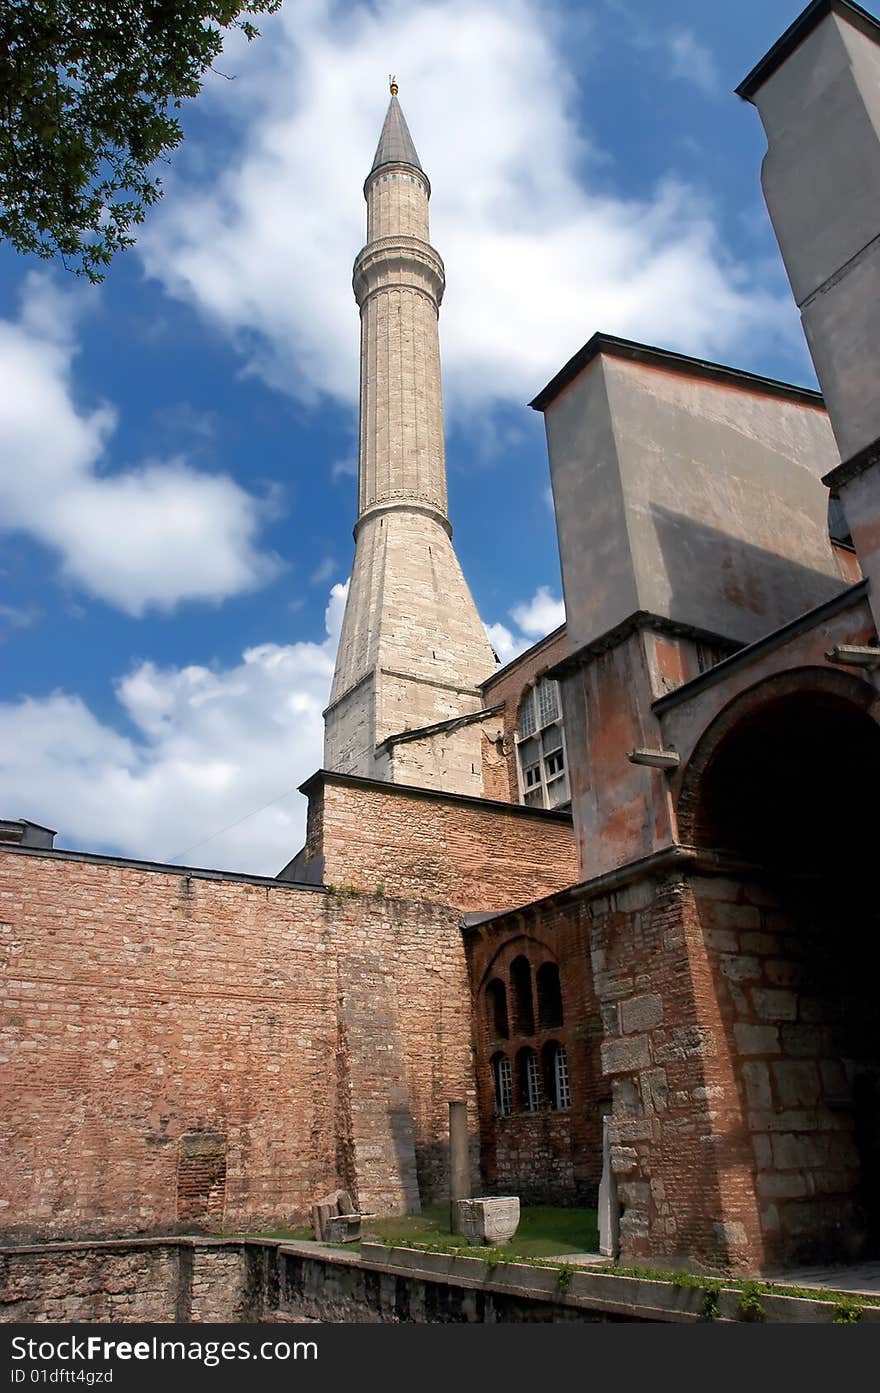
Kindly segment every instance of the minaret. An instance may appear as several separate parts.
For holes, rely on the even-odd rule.
[[[361,317],[359,496],[355,557],[329,705],[325,713],[325,768],[334,771],[381,779],[395,779],[394,764],[384,743],[391,736],[477,713],[482,705],[477,684],[495,671],[494,657],[452,546],[448,516],[438,328],[438,312],[445,285],[443,262],[429,242],[428,205],[431,185],[422,168],[398,100],[396,82],[392,78],[390,103],[373,164],[364,186],[367,209],[367,241],[354,263],[353,286]],[[472,778],[465,787],[446,790],[474,792]],[[411,772],[397,781],[415,782]]]

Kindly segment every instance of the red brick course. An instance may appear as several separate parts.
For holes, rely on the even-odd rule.
[[[577,874],[571,820],[565,815],[399,787],[323,774],[310,784],[307,853],[314,857],[322,851],[324,884],[407,899],[434,901],[466,910],[505,909],[528,903],[571,884]]]
[[[594,1204],[601,1174],[602,1102],[609,1090],[602,1080],[599,1056],[601,1024],[590,968],[587,918],[581,901],[537,905],[514,915],[501,916],[467,931],[466,939],[472,991],[483,1176],[488,1193],[516,1193],[527,1203]],[[541,1109],[528,1113],[518,1097],[517,1058],[522,1048],[534,1048],[539,1058],[549,1042],[559,1042],[566,1050],[571,1090],[571,1107],[563,1112],[552,1108],[545,1088]],[[544,962],[559,966],[563,1010],[562,1025],[542,1025],[538,1008],[537,971]],[[531,967],[534,1030],[518,1029],[511,977],[511,964],[524,956]],[[514,1096],[513,1112],[507,1117],[497,1116],[492,1059],[500,1052],[510,1061]],[[491,980],[505,983],[509,1035],[498,1036],[486,990]]]
[[[197,1225],[255,1232],[301,1222],[315,1197],[340,1184],[402,1209],[406,1192],[396,1148],[401,1107],[406,1113],[422,1197],[443,1196],[446,1181],[447,1101],[472,1094],[468,985],[457,912],[442,906],[309,891],[281,884],[214,879],[109,862],[9,850],[0,853],[0,942],[2,954],[2,1199],[0,1231],[11,1239],[166,1232]],[[368,972],[385,1005],[382,1013],[361,1013],[355,1039],[345,1032],[346,1002]],[[369,1106],[352,1113],[369,1085]]]

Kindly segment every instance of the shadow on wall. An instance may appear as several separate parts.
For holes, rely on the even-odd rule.
[[[668,615],[675,620],[750,642],[840,593],[849,584],[836,574],[826,573],[662,506],[652,505],[650,511],[668,585]],[[830,540],[828,544],[829,568],[835,565]]]
[[[708,729],[709,752],[698,784],[690,831],[695,844],[725,851],[764,870],[757,892],[743,879],[727,911],[728,953],[715,960],[715,984],[732,1058],[739,1058],[737,1084],[754,1151],[757,1191],[763,1199],[762,1218],[769,1251],[780,1261],[848,1261],[880,1255],[880,999],[880,920],[876,896],[876,798],[880,780],[880,733],[874,689],[850,675],[806,668],[757,685],[720,717],[721,739]]]
[[[415,1149],[419,1196],[422,1205],[440,1204],[450,1201],[450,1149],[448,1141],[431,1141],[420,1145],[417,1137]],[[470,1195],[476,1197],[483,1196],[484,1190],[481,1180],[479,1156],[479,1132],[468,1129],[468,1140]]]

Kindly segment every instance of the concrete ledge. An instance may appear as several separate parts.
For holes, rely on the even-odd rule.
[[[828,1299],[749,1292],[723,1285],[723,1280],[682,1275],[682,1282],[566,1264],[541,1265],[524,1261],[491,1261],[487,1256],[431,1251],[366,1241],[358,1252],[308,1241],[229,1236],[170,1236],[54,1243],[0,1248],[5,1275],[0,1301],[0,1322],[69,1320],[124,1323],[144,1318],[142,1295],[150,1319],[249,1321],[312,1319],[337,1321],[394,1320],[459,1320],[506,1319],[569,1319],[667,1323],[834,1323],[837,1308],[859,1306],[859,1323],[880,1323],[880,1294],[828,1289]],[[139,1293],[138,1282],[145,1270],[137,1261],[150,1250],[164,1254],[160,1282]],[[108,1295],[105,1261],[112,1256],[132,1259],[132,1267],[117,1273]],[[240,1255],[236,1266],[212,1257],[223,1251]],[[68,1270],[62,1260],[73,1256],[74,1266]],[[532,1303],[544,1309],[529,1314]]]
[[[683,1323],[705,1322],[704,1303],[707,1289],[711,1290],[716,1279],[706,1278],[707,1286],[678,1286],[673,1282],[576,1269],[561,1269],[516,1262],[489,1263],[483,1258],[431,1252],[364,1242],[361,1247],[361,1262],[370,1269],[511,1295],[643,1321]],[[829,1301],[800,1297],[756,1294],[766,1323],[833,1323],[836,1297],[842,1302],[853,1296],[862,1306],[861,1323],[880,1323],[880,1305],[863,1304],[856,1293],[834,1293]],[[742,1323],[747,1319],[739,1309],[743,1294],[739,1289],[722,1287],[718,1294],[717,1323]]]

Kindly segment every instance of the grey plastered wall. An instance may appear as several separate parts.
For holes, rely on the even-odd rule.
[[[569,635],[573,648],[589,643],[640,611],[740,642],[752,641],[845,588],[826,530],[828,493],[820,478],[838,459],[827,415],[820,406],[687,373],[603,354],[591,363],[545,410]]]
[[[758,108],[769,142],[762,168],[763,189],[843,460],[880,437],[880,42],[880,32],[855,26],[843,13],[829,13],[749,97]]]
[[[565,601],[566,622],[570,646],[573,651],[614,627],[620,620],[638,609],[638,596],[630,552],[622,486],[607,391],[605,358],[597,358],[555,398],[545,414],[545,420]]]

